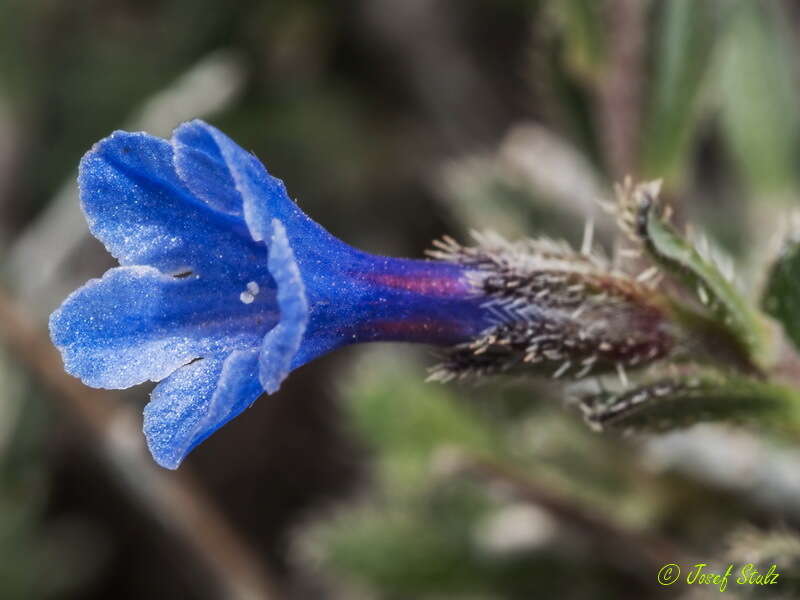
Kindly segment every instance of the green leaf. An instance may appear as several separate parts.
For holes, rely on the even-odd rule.
[[[712,3],[693,0],[673,0],[659,5],[660,10],[655,51],[654,73],[652,83],[652,94],[646,120],[646,134],[643,140],[642,172],[646,175],[664,177],[669,184],[680,178],[687,158],[686,148],[699,117],[698,102],[712,54],[715,24]]]
[[[797,92],[793,85],[795,74],[791,59],[797,51],[791,47],[790,35],[782,26],[781,7],[777,4],[752,2],[748,0],[736,4],[730,15],[730,27],[721,48],[719,71],[721,78],[720,100],[722,104],[723,131],[733,150],[734,157],[755,191],[774,197],[781,197],[796,184],[796,167],[797,127],[800,120]]]
[[[722,271],[714,259],[700,252],[694,244],[680,235],[667,220],[657,205],[657,198],[652,188],[645,185],[632,192],[639,195],[636,206],[635,222],[636,232],[651,257],[660,265],[677,276],[697,297],[724,329],[729,331],[755,366],[763,366],[769,357],[767,334],[762,316],[756,311],[736,288],[732,281]]]
[[[784,426],[788,423],[794,423],[794,416],[800,399],[793,389],[745,377],[723,378],[711,374],[695,377],[677,377],[663,379],[620,392],[604,392],[583,397],[579,403],[586,420],[593,428],[600,430],[664,431],[687,426],[704,421],[739,421],[756,420]]]
[[[780,322],[788,338],[792,341],[796,348],[800,349],[800,243],[794,241],[786,245],[771,269],[762,302],[763,309]]]

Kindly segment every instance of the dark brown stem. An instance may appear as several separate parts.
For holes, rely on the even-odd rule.
[[[599,125],[608,166],[614,179],[620,179],[627,175],[636,175],[636,157],[638,149],[641,120],[643,65],[645,43],[645,3],[640,0],[608,0],[606,4],[606,19],[609,43],[606,70],[599,84]]]

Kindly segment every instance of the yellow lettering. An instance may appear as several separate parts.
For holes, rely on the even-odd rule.
[[[697,569],[696,570],[692,570],[687,574],[687,578],[686,580],[688,584],[694,584],[697,580],[698,576],[700,576],[703,567],[707,566],[707,563],[699,563],[693,566]]]
[[[740,573],[736,580],[736,584],[744,584],[748,583],[748,580],[750,575],[754,569],[753,563],[749,563],[741,568]]]
[[[725,592],[727,588],[728,582],[728,578],[731,573],[733,569],[733,564],[729,564],[725,572],[719,587],[720,592]]]

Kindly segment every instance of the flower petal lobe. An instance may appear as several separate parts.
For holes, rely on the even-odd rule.
[[[280,311],[280,321],[264,338],[259,357],[259,378],[265,390],[269,393],[275,392],[291,369],[294,358],[300,348],[307,326],[309,315],[309,308],[304,285],[284,228],[279,220],[274,219],[271,226],[272,236],[269,252],[269,271],[277,283],[277,300]]]
[[[231,353],[225,360],[213,359],[202,359],[182,367],[158,385],[152,393],[150,402],[145,406],[143,428],[150,451],[157,463],[166,468],[176,469],[192,449],[225,424],[237,416],[252,404],[264,392],[258,380],[258,350],[243,350]]]
[[[239,289],[234,285],[223,286],[193,276],[177,279],[148,266],[128,266],[111,269],[102,278],[92,280],[75,292],[50,317],[51,338],[62,354],[66,370],[92,387],[122,389],[150,380],[159,381],[181,366],[198,357],[224,354],[237,349],[258,346],[261,338],[277,320],[273,289],[265,288],[253,304],[245,305],[238,300]]]
[[[227,274],[233,271],[242,271],[265,255],[264,245],[255,244],[240,217],[220,212],[194,196],[175,173],[172,147],[164,140],[142,133],[116,132],[95,145],[82,159],[78,179],[82,207],[86,215],[90,230],[123,265],[150,265],[170,274],[189,267],[208,275]],[[210,246],[216,251],[208,252]]]
[[[176,172],[182,181],[195,196],[219,211],[233,215],[241,216],[243,212],[242,200],[215,139],[211,134],[210,126],[199,120],[194,120],[183,124],[174,130],[171,142],[175,153],[174,160]]]

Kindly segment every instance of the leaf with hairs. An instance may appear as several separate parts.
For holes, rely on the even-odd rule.
[[[674,377],[662,379],[619,392],[602,392],[582,397],[579,403],[586,420],[594,429],[603,430],[666,431],[706,421],[758,421],[785,425],[794,421],[791,417],[800,398],[794,389],[745,377],[722,378],[715,375],[702,375],[694,377]]]
[[[642,184],[628,193],[631,200],[622,200],[627,204],[635,234],[653,260],[676,277],[696,295],[698,299],[724,330],[728,331],[740,347],[742,355],[750,360],[754,366],[761,367],[769,360],[769,339],[763,317],[747,300],[732,282],[732,274],[725,274],[717,261],[709,252],[701,252],[693,242],[680,234],[669,222],[665,210],[658,203],[656,188],[650,184]]]

